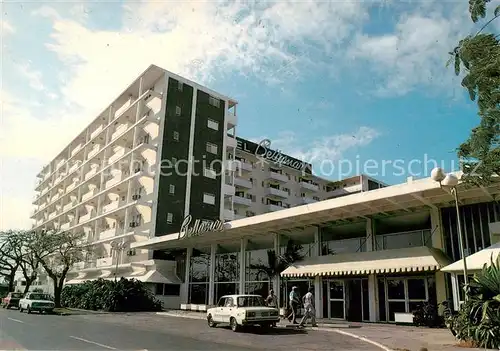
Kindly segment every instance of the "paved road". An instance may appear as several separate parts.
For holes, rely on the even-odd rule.
[[[350,337],[331,332],[309,331],[303,332],[281,329],[266,333],[258,327],[239,333],[233,333],[230,329],[222,327],[209,328],[204,321],[172,317],[159,316],[147,313],[127,314],[92,314],[63,316],[20,313],[16,310],[0,310],[0,350],[147,350],[239,350],[243,351],[268,350],[380,350],[372,345]]]

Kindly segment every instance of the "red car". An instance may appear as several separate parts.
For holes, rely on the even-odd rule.
[[[8,309],[12,307],[14,307],[18,308],[20,299],[23,297],[23,294],[18,292],[11,292],[4,298],[3,298],[1,303],[2,307],[2,308],[6,308]]]

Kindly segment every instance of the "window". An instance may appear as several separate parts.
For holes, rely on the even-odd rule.
[[[214,144],[207,142],[206,147],[206,151],[216,155],[218,151],[218,148],[216,144]]]
[[[174,194],[175,192],[175,185],[171,184],[170,184],[169,188],[169,192],[170,194]]]
[[[178,284],[165,284],[157,283],[156,286],[156,295],[173,296],[179,296],[180,294],[180,285]]]
[[[220,107],[220,100],[214,97],[210,96],[209,99],[209,104],[218,108]]]
[[[205,168],[204,171],[204,176],[208,178],[215,179],[216,179],[216,173],[213,169],[207,168]]]
[[[181,108],[180,106],[176,106],[176,108],[175,112],[176,116],[180,116],[181,114]]]
[[[173,133],[173,139],[177,141],[179,141],[179,132],[175,131]]]
[[[167,213],[167,223],[170,224],[173,222],[173,214],[171,213]]]
[[[207,204],[215,205],[215,196],[212,194],[208,193],[204,193],[203,198],[203,202]]]
[[[178,84],[178,90],[182,92],[183,90],[183,83],[179,81]]]
[[[218,122],[211,119],[209,119],[208,118],[207,123],[208,128],[210,128],[217,131],[219,127],[219,123]]]

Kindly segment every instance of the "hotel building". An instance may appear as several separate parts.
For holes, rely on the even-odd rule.
[[[94,245],[94,253],[83,262],[77,263],[68,275],[67,284],[78,283],[88,279],[109,278],[116,276],[132,277],[156,285],[155,292],[162,297],[166,290],[175,294],[163,298],[165,305],[179,306],[178,286],[184,273],[172,258],[164,252],[130,247],[133,243],[177,232],[188,213],[194,218],[217,219],[225,222],[318,201],[328,197],[363,191],[385,185],[361,175],[335,184],[311,175],[311,166],[287,155],[279,154],[281,165],[270,162],[271,157],[265,156],[265,162],[255,155],[259,145],[236,137],[237,116],[236,111],[237,101],[155,66],[150,66],[56,157],[39,173],[33,212],[34,229],[72,231],[85,233],[86,240]],[[175,283],[173,287],[161,284]],[[44,283],[37,281],[33,287]]]

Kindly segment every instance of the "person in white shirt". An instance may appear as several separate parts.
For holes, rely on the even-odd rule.
[[[306,322],[308,318],[311,318],[311,322],[313,327],[317,327],[315,316],[314,296],[313,294],[314,288],[310,287],[307,294],[303,296],[302,300],[305,311],[304,315],[299,324],[300,327],[303,327]]]

